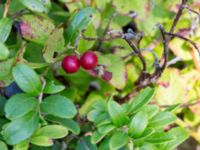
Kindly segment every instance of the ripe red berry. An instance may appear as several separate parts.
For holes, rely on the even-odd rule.
[[[83,54],[80,59],[80,63],[81,65],[84,69],[88,70],[92,69],[96,67],[98,63],[98,59],[97,55],[93,52],[92,51],[88,51],[84,53]]]
[[[68,73],[74,73],[78,71],[80,67],[80,63],[78,57],[75,55],[69,55],[65,57],[62,62],[62,68]]]

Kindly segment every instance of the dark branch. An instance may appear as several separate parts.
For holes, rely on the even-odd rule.
[[[185,41],[190,43],[192,46],[193,44],[193,46],[197,51],[200,57],[200,50],[197,45],[196,43],[189,39],[181,35],[177,34],[176,34],[165,32],[165,34],[175,37],[179,38]]]

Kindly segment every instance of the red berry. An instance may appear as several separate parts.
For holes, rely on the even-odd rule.
[[[80,63],[83,68],[87,70],[90,70],[96,67],[98,63],[98,59],[97,55],[93,52],[92,51],[88,51],[84,53],[83,54],[80,59]]]
[[[62,62],[62,68],[68,73],[74,73],[78,71],[80,67],[80,63],[78,57],[75,55],[69,55],[65,57]]]

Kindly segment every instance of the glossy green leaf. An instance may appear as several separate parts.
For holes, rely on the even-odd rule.
[[[175,122],[176,118],[176,117],[173,113],[169,112],[161,112],[159,113],[150,120],[152,121],[150,121],[148,126],[154,128],[161,128],[174,122]]]
[[[165,132],[157,132],[153,134],[145,139],[146,142],[157,144],[165,143],[170,142],[176,139],[175,135],[170,134]]]
[[[98,128],[99,133],[106,134],[107,134],[116,128],[114,125],[110,124],[105,124],[107,125],[103,125]]]
[[[120,127],[128,123],[129,119],[127,115],[125,113],[122,107],[116,102],[112,100],[109,100],[108,104],[107,104],[109,115],[114,125],[117,125],[115,126]]]
[[[144,110],[144,113],[145,111],[148,115],[148,119],[150,119],[156,115],[159,111],[159,107],[155,105],[148,105],[146,106],[145,106],[143,110]]]
[[[38,137],[34,137],[31,139],[31,143],[35,145],[42,146],[52,146],[53,144],[53,142],[49,137],[45,136],[36,136]]]
[[[106,135],[105,133],[101,133],[97,131],[96,131],[92,134],[91,141],[94,145],[95,144],[101,141]]]
[[[88,136],[84,137],[79,139],[81,140],[78,141],[76,150],[97,150],[97,149],[96,145],[92,144],[91,141],[90,137]]]
[[[13,21],[9,18],[4,18],[0,19],[0,42],[5,42],[7,39],[11,31]]]
[[[146,113],[142,111],[139,112],[135,115],[131,121],[130,125],[129,126],[129,131],[130,135],[136,138],[141,136],[145,130],[147,126],[148,122],[148,117]]]
[[[168,143],[161,148],[164,150],[170,150],[174,149],[180,144],[186,140],[189,136],[189,133],[184,129],[180,127],[177,127],[172,129],[169,131],[169,135],[170,134],[176,137],[176,139]]]
[[[43,56],[46,62],[49,63],[53,63],[57,60],[54,58],[54,54],[57,52],[61,51],[64,47],[65,43],[64,42],[64,36],[63,38],[64,29],[62,28],[56,28],[50,35],[47,40],[44,46],[43,53],[44,53]]]
[[[38,113],[32,112],[31,112],[18,119],[14,120],[10,123],[5,128],[2,132],[3,137],[6,142],[11,145],[14,145],[19,143],[29,138],[35,131],[39,124],[39,117]]]
[[[47,118],[46,119],[51,121],[52,122],[58,123],[63,126],[67,128],[67,129],[75,134],[79,134],[80,132],[80,128],[78,124],[74,121],[71,119],[60,118],[49,115],[45,117]]]
[[[8,59],[8,60],[1,62],[0,63],[0,73],[1,71],[0,76],[0,80],[9,80],[11,78],[12,74],[12,70],[13,60],[15,59]]]
[[[95,11],[94,9],[90,7],[87,7],[81,10],[73,17],[71,22],[67,30],[66,37],[66,41],[67,43],[71,43],[72,45],[74,44],[77,37],[80,31],[86,28],[90,22],[91,21],[91,17],[94,13]]]
[[[25,92],[31,95],[35,96],[39,95],[42,89],[42,85],[38,75],[37,75],[35,71],[28,67],[27,65],[23,64],[17,64],[13,69],[12,73],[15,80],[20,88]]]
[[[29,112],[35,109],[37,105],[38,100],[34,97],[31,96],[27,94],[19,94],[15,95],[9,99],[5,106],[5,109],[6,117],[11,120],[16,119],[23,116]]]
[[[67,127],[66,129],[64,126],[58,125],[48,125],[46,126],[45,126],[37,130],[35,134],[34,133],[33,137],[38,137],[42,136],[49,137],[51,139],[57,139],[65,137],[68,133]]]
[[[146,144],[140,147],[139,146],[139,150],[159,150],[152,144]]]
[[[34,11],[43,13],[43,12],[47,13],[51,7],[51,1],[49,0],[20,0],[21,3],[25,6],[32,11]]]
[[[23,141],[21,143],[14,145],[14,146],[13,150],[27,150],[29,145],[29,141],[27,140]]]
[[[0,150],[8,150],[8,148],[6,144],[2,141],[0,141]]]
[[[66,118],[68,119],[72,118],[76,115],[77,111],[74,105],[71,100],[63,96],[57,95],[54,95],[50,96],[44,99],[40,106],[41,107],[41,111],[44,113],[58,117],[62,118]]]
[[[8,49],[4,43],[0,42],[0,60],[4,60],[8,58],[9,54],[9,50]]]
[[[20,22],[19,26],[22,37],[26,40],[29,41],[43,45],[47,40],[52,32],[55,28],[55,27],[52,21],[48,18],[44,16],[30,15],[24,15],[20,18]]]
[[[49,81],[51,82],[47,82],[46,87],[45,85],[44,93],[49,94],[53,94],[58,93],[64,90],[65,88],[65,86],[61,85],[57,85],[53,82],[55,81]]]
[[[134,113],[138,111],[145,105],[150,101],[154,94],[155,90],[152,88],[148,87],[146,88],[141,92],[133,99],[131,100],[129,105],[130,105],[129,113],[130,111],[130,113]]]
[[[115,132],[112,136],[110,140],[110,141],[109,145],[110,149],[115,150],[117,150],[121,148],[127,144],[129,139],[129,138],[127,134],[122,132],[123,131],[117,131],[119,132]]]

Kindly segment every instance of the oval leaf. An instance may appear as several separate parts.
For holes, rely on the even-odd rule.
[[[68,130],[64,127],[60,125],[47,125],[49,126],[45,126],[37,130],[33,137],[45,136],[50,138],[53,139],[57,139],[65,137],[68,133]]]
[[[21,3],[29,9],[33,11],[39,12],[43,13],[44,11],[45,13],[48,12],[51,7],[51,1],[49,0],[20,0]]]
[[[142,111],[141,111],[137,113],[133,118],[129,126],[129,132],[131,135],[132,136],[135,138],[137,138],[141,136],[146,128],[148,123],[148,117],[146,113]]]
[[[34,132],[38,126],[39,124],[39,117],[38,113],[32,112],[31,112],[18,119],[14,120],[10,123],[5,128],[2,132],[3,137],[6,142],[11,145],[14,145],[19,143],[29,138]]]
[[[44,100],[41,104],[40,106],[42,111],[43,112],[50,115],[57,116],[55,117],[67,118],[69,119],[74,117],[76,115],[77,111],[74,105],[71,100],[70,100],[67,98],[63,96],[57,95],[52,95],[54,96],[50,96],[44,99]]]
[[[37,104],[37,99],[34,97],[29,96],[31,95],[23,94],[18,94],[16,95],[15,95],[9,99],[5,106],[5,109],[6,117],[11,120],[16,119],[23,116],[29,112],[35,109]]]
[[[94,145],[95,144],[101,141],[106,135],[107,134],[100,133],[97,131],[96,131],[92,134],[91,141]]]
[[[175,135],[172,135],[168,133],[164,132],[158,132],[156,133],[155,133],[146,138],[145,141],[150,143],[159,144],[166,143],[174,140],[175,139]]]
[[[127,134],[120,131],[119,131],[115,133],[114,133],[110,140],[110,141],[109,145],[110,149],[116,150],[121,148],[127,144],[129,139],[128,135]]]
[[[127,123],[129,120],[128,116],[126,115],[122,107],[116,102],[112,100],[111,99],[108,103],[107,108],[108,106],[108,109],[109,115],[114,125],[117,125],[115,126],[120,127],[126,124],[127,124]]]
[[[93,15],[95,11],[94,9],[90,7],[87,7],[83,9],[76,14],[73,18],[67,30],[66,37],[66,41],[67,43],[71,43],[72,45],[74,44],[79,32],[87,27],[91,20],[91,16]]]
[[[48,137],[44,136],[36,136],[38,137],[34,137],[31,139],[31,143],[35,145],[42,146],[52,146],[53,145],[53,141]]]
[[[136,112],[145,105],[149,102],[154,95],[155,89],[148,87],[146,88],[141,92],[136,97],[130,101],[129,108],[130,106],[129,113],[131,113],[131,114]]]
[[[51,121],[52,122],[58,123],[62,125],[75,134],[79,134],[80,132],[80,128],[76,122],[71,119],[67,119],[55,117],[50,115],[49,115],[45,117],[46,119]]]
[[[7,39],[11,31],[13,21],[11,19],[7,18],[4,18],[0,19],[0,42],[3,42],[4,43]]]
[[[53,94],[58,93],[64,90],[65,88],[65,86],[61,85],[55,85],[54,81],[50,81],[52,82],[47,82],[46,86],[44,90],[44,93],[49,94]]]
[[[43,56],[46,62],[49,63],[53,63],[57,60],[54,57],[55,52],[61,51],[64,47],[65,44],[63,35],[64,31],[64,29],[62,28],[56,28],[51,34],[48,38],[44,46],[43,53],[44,53]]]
[[[20,32],[22,36],[25,40],[37,43],[43,45],[47,40],[52,31],[56,28],[55,27],[52,21],[48,18],[43,16],[31,15],[25,15],[21,17],[20,20],[19,26]]]
[[[15,80],[20,88],[25,92],[34,96],[35,96],[39,95],[42,89],[42,85],[40,80],[38,76],[35,71],[28,67],[27,65],[23,64],[20,64],[16,65],[13,69],[12,73]]]
[[[9,51],[7,47],[5,46],[6,45],[1,42],[0,43],[0,60],[4,60],[8,58],[7,57],[9,56]]]
[[[155,116],[153,117],[149,123],[148,127],[156,128],[160,128],[165,127],[165,126],[170,124],[174,122],[176,119],[176,117],[173,113],[169,112],[161,112],[159,113]]]

